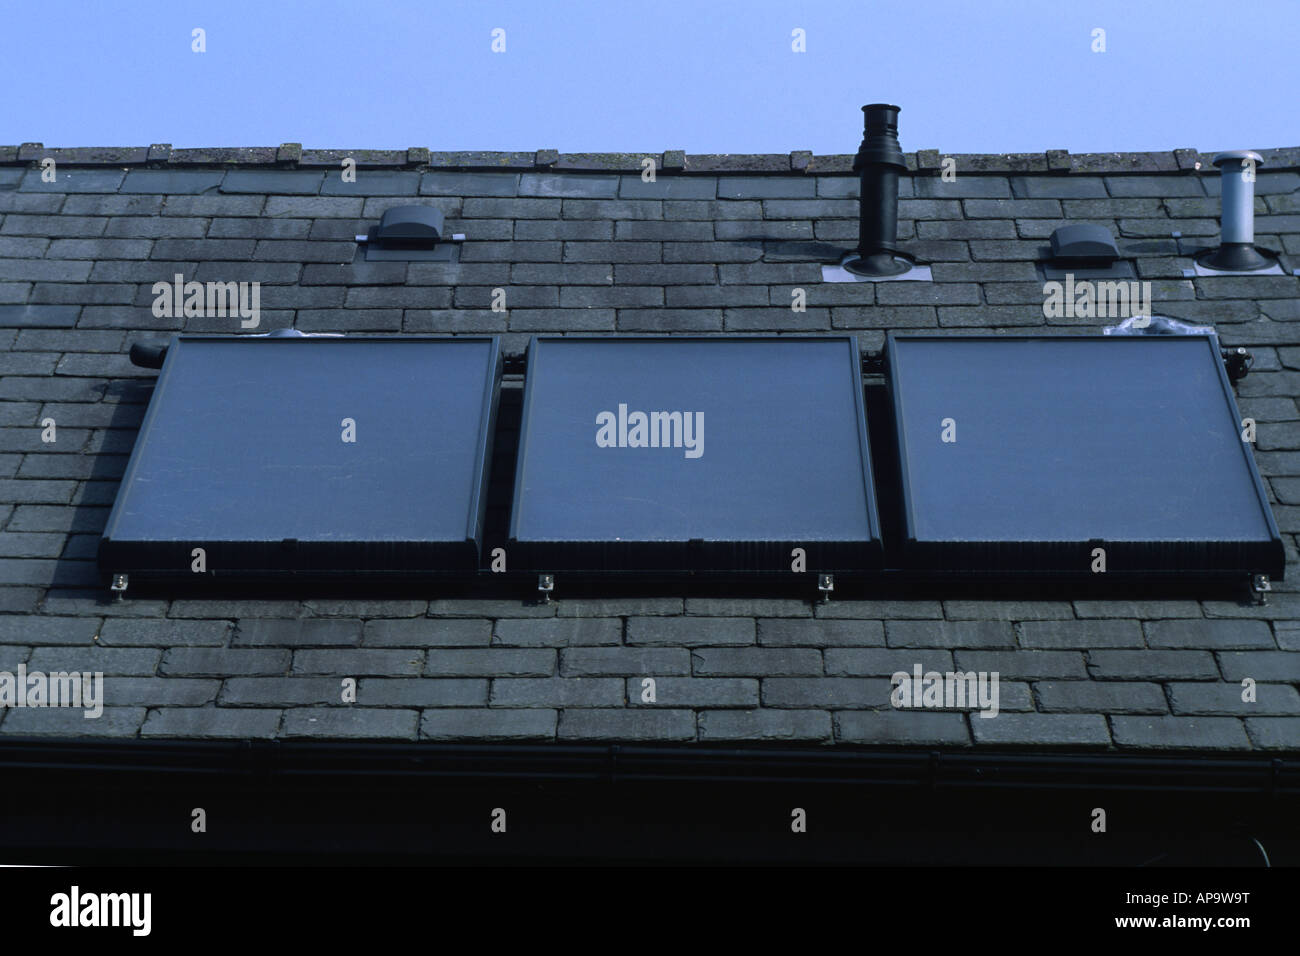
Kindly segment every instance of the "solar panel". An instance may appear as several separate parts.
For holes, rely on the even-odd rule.
[[[501,370],[496,338],[278,338],[181,336],[171,344],[100,545],[100,565],[105,571],[166,574],[252,575],[279,572],[411,572],[476,568],[482,540],[486,483]]]
[[[535,336],[530,345],[511,524],[511,551],[539,570],[792,570],[794,549],[803,548],[808,570],[861,569],[880,565],[880,538],[865,425],[860,358],[853,336],[613,338]]]
[[[921,336],[892,334],[886,346],[901,465],[905,560],[914,567],[949,569],[1011,568],[1099,573],[1097,548],[1105,571],[1213,571],[1282,574],[1284,551],[1213,336]]]

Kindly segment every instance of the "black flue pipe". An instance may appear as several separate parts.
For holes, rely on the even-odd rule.
[[[870,276],[899,275],[910,267],[896,257],[898,206],[898,177],[906,166],[897,135],[897,118],[900,107],[887,104],[870,104],[862,107],[864,115],[864,136],[852,166],[860,181],[860,208],[859,241],[855,257],[845,262],[843,267],[856,274]]]

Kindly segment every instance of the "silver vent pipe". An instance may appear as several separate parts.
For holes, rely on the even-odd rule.
[[[1263,163],[1263,158],[1255,151],[1237,150],[1220,153],[1214,157],[1213,164],[1220,169],[1221,187],[1221,245],[1199,261],[1208,268],[1223,271],[1256,271],[1269,268],[1274,263],[1254,248],[1254,170]]]

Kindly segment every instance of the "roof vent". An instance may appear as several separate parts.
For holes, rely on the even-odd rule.
[[[1263,158],[1255,151],[1237,150],[1217,154],[1212,163],[1221,170],[1221,243],[1219,247],[1197,257],[1198,264],[1207,269],[1225,272],[1252,272],[1270,269],[1276,263],[1254,247],[1253,211],[1254,195],[1254,169],[1263,163]]]
[[[1116,243],[1109,230],[1104,226],[1088,223],[1076,223],[1057,228],[1051,233],[1049,256],[1042,264],[1045,277],[1052,280],[1063,280],[1067,274],[1083,279],[1134,278],[1131,262],[1121,259]]]
[[[892,277],[906,272],[913,266],[910,261],[898,255],[896,249],[898,209],[898,176],[906,167],[897,135],[897,116],[901,108],[886,104],[872,104],[861,107],[864,114],[864,136],[853,165],[860,178],[860,214],[858,247],[841,265],[853,275],[876,278]]]
[[[1053,231],[1050,238],[1051,259],[1058,264],[1078,264],[1092,266],[1104,266],[1119,259],[1119,251],[1108,229],[1099,225],[1082,223],[1063,226]]]
[[[443,213],[435,207],[419,205],[405,205],[390,208],[384,212],[378,225],[371,228],[367,236],[356,236],[357,242],[365,244],[365,259],[370,260],[408,260],[447,261],[451,259],[451,242],[464,241],[464,235],[444,236],[445,219]]]

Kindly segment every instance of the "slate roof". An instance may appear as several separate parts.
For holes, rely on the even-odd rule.
[[[502,333],[507,352],[520,353],[533,332],[853,331],[866,351],[881,348],[886,329],[1022,331],[1046,325],[1034,263],[1053,228],[1071,220],[1105,224],[1153,287],[1155,312],[1217,327],[1225,345],[1251,348],[1256,367],[1238,389],[1242,413],[1259,421],[1256,455],[1293,563],[1300,504],[1300,277],[1183,278],[1189,249],[1218,242],[1218,176],[1205,153],[957,156],[957,181],[941,181],[937,150],[910,154],[900,190],[900,248],[933,264],[933,283],[823,284],[820,267],[856,242],[856,187],[848,155],[701,156],[657,152],[657,182],[641,181],[642,154],[454,153],[303,150],[299,145],[236,150],[54,149],[0,146],[0,670],[101,670],[107,675],[105,716],[29,708],[0,711],[0,737],[393,738],[415,741],[776,741],[806,747],[1069,748],[1099,751],[1300,751],[1300,576],[1292,563],[1265,608],[1231,600],[889,599],[812,604],[794,599],[562,598],[552,606],[479,599],[133,599],[110,604],[94,565],[95,549],[149,395],[153,373],[127,361],[128,346],[185,331],[233,331],[228,320],[154,318],[151,285],[173,277],[262,282],[262,327],[357,333]],[[355,263],[355,241],[391,204],[433,204],[466,239],[458,263]],[[1003,715],[891,711],[887,675],[919,662],[927,669],[999,670]],[[1300,149],[1265,150],[1255,199],[1257,243],[1300,257]],[[338,705],[342,676],[360,678],[358,703]],[[658,704],[640,705],[640,677],[658,678]],[[508,287],[508,314],[489,311],[494,286]],[[1100,320],[1070,320],[1052,331],[1097,331]],[[360,163],[355,185],[337,175],[343,156]],[[1259,681],[1258,703],[1240,702],[1242,678]],[[793,286],[809,290],[806,313],[788,308]],[[56,158],[58,182],[43,183],[37,161]],[[58,442],[42,444],[40,421],[55,418]]]

